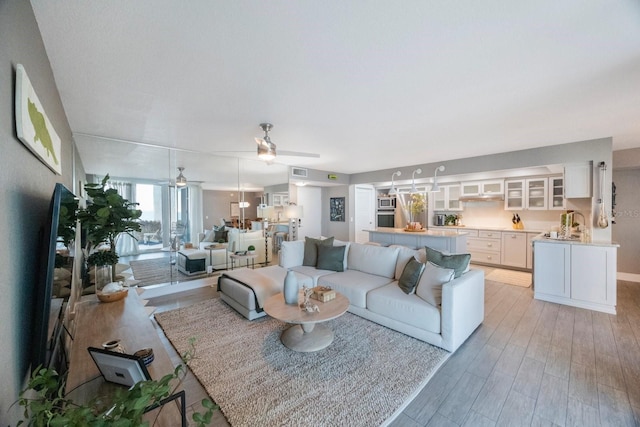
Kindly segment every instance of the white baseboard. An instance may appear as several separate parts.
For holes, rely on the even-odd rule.
[[[617,279],[627,281],[636,282],[640,283],[640,274],[617,272]]]

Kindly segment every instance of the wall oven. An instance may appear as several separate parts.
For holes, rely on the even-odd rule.
[[[380,210],[394,210],[396,207],[396,198],[394,197],[378,197],[377,202],[377,209]]]
[[[391,227],[391,228],[395,227],[395,210],[388,210],[386,211],[377,211],[377,227]]]

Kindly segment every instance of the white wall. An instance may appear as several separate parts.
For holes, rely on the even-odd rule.
[[[303,207],[303,217],[301,222],[301,226],[298,230],[298,240],[304,240],[305,236],[316,237],[321,235],[322,227],[322,193],[320,187],[311,186],[297,187],[297,205]]]

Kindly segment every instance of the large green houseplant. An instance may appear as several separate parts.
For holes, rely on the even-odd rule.
[[[91,201],[85,209],[79,210],[78,215],[82,228],[86,233],[86,255],[91,254],[92,249],[103,242],[109,245],[109,251],[113,254],[115,261],[112,265],[112,277],[116,278],[116,265],[117,261],[116,246],[116,239],[122,233],[126,233],[135,238],[131,232],[142,230],[138,221],[143,211],[136,209],[137,203],[131,202],[124,198],[114,188],[107,188],[107,183],[109,179],[108,173],[100,183],[89,183],[85,185],[86,192]]]

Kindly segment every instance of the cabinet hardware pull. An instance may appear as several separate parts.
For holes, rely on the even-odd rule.
[[[492,247],[492,243],[488,243],[487,246],[488,247]]]
[[[516,235],[512,235],[511,238],[514,239],[518,237]]]

